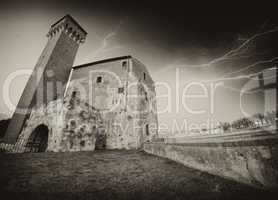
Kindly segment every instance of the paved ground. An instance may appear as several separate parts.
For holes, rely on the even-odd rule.
[[[264,199],[268,198],[262,198],[266,193],[232,181],[227,180],[195,170],[169,160],[149,155],[143,152],[129,151],[99,151],[95,152],[57,153],[9,154],[0,154],[0,187],[1,199],[63,199],[161,199],[234,199]],[[9,195],[9,197],[3,198],[3,195]]]

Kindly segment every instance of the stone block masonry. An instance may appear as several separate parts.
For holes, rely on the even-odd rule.
[[[165,157],[183,164],[190,167],[216,175],[230,179],[231,179],[257,187],[265,188],[269,189],[278,187],[278,138],[274,139],[267,139],[265,138],[261,140],[248,141],[226,142],[206,142],[200,143],[196,142],[180,143],[165,143],[161,142],[153,143],[144,143],[144,150],[148,153],[163,157]]]

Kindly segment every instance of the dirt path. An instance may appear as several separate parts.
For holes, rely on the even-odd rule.
[[[169,199],[252,199],[255,195],[257,200],[264,195],[262,192],[241,184],[204,173],[184,166],[169,160],[149,155],[143,152],[129,151],[99,151],[95,152],[59,153],[8,154],[0,154],[0,191],[1,195],[9,195],[9,199],[85,199]]]

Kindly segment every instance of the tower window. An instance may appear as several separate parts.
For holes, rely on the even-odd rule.
[[[148,101],[148,96],[146,91],[145,94],[145,100]]]
[[[122,87],[118,88],[118,93],[124,93],[124,89],[125,88]]]
[[[146,73],[144,71],[143,75],[143,79],[146,80]]]
[[[102,77],[100,76],[98,76],[96,80],[96,83],[101,83],[102,81]]]
[[[127,68],[127,61],[123,61],[122,63],[122,67],[125,71]]]
[[[149,130],[149,124],[146,124],[146,128],[145,126],[146,130],[146,135],[149,136],[150,135]]]
[[[77,93],[78,92],[74,91],[72,93],[72,98],[75,98]]]

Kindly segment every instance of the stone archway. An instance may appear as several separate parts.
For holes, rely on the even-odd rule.
[[[49,130],[47,126],[43,124],[37,126],[31,134],[26,145],[26,147],[27,151],[32,152],[45,152],[47,148],[48,144],[48,140]]]

